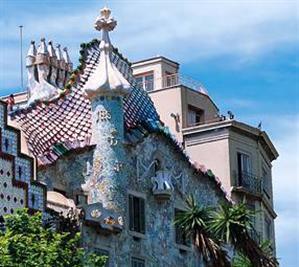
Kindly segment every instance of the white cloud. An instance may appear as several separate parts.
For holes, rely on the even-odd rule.
[[[118,29],[112,34],[115,44],[133,60],[158,54],[164,54],[183,62],[209,57],[224,55],[238,56],[240,61],[248,61],[260,54],[267,52],[283,44],[293,44],[298,39],[296,29],[296,1],[218,1],[126,1],[109,3],[112,7],[113,12],[119,23]],[[75,5],[70,6],[69,12],[62,15],[58,8],[56,14],[46,13],[42,16],[39,12],[22,14],[22,19],[17,16],[0,22],[0,31],[6,33],[1,35],[1,39],[18,42],[18,33],[15,28],[19,21],[23,21],[25,26],[25,37],[37,39],[43,36],[65,44],[78,47],[79,43],[100,35],[92,29],[93,22],[98,13],[99,3],[92,2],[90,5],[86,4],[83,10]],[[73,55],[77,55],[77,51],[73,51]]]
[[[159,54],[167,56],[182,63],[190,61],[202,61],[217,56],[229,55],[234,63],[225,62],[225,64],[247,63],[253,60],[257,60],[259,56],[276,48],[296,43],[297,34],[296,29],[296,1],[214,1],[119,1],[109,3],[119,24],[116,30],[111,34],[113,42],[132,61]],[[23,12],[15,7],[13,16],[5,16],[0,22],[0,70],[2,74],[0,78],[0,85],[6,87],[13,87],[19,85],[19,37],[17,27],[21,22],[24,26],[24,51],[26,51],[31,39],[38,41],[41,37],[45,37],[70,48],[71,56],[76,66],[80,42],[88,41],[101,35],[93,29],[93,22],[98,13],[100,3],[92,1],[88,2],[77,1],[80,7],[73,4],[69,5],[67,13],[63,8],[51,8],[42,13],[33,3],[27,12]]]

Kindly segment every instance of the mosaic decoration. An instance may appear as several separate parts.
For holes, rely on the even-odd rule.
[[[25,207],[27,198],[27,193],[25,187],[19,187],[13,183],[13,158],[10,158],[10,160],[2,158],[4,157],[0,153],[0,215],[12,214],[17,208],[21,208]]]
[[[20,140],[20,135],[19,131],[12,127],[7,125],[7,115],[6,104],[0,101],[0,137],[1,141],[0,158],[0,215],[11,214],[18,208],[28,207],[29,209],[43,211],[45,207],[45,187],[37,182],[33,180],[33,159],[21,153],[19,148]]]

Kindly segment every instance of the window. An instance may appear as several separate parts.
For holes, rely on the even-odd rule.
[[[267,171],[265,167],[263,167],[262,170],[262,176],[263,186],[263,190],[266,194],[269,199],[270,199],[271,185],[271,181]]]
[[[251,163],[249,155],[243,153],[239,153],[237,154],[238,166],[238,170],[239,186],[246,186],[247,178],[250,176],[251,172]]]
[[[188,246],[190,245],[187,238],[185,233],[184,233],[182,228],[178,225],[175,225],[175,240],[177,244],[182,245]],[[175,209],[175,219],[180,215],[178,214],[182,213],[182,211],[178,209]]]
[[[132,195],[129,195],[129,230],[144,234],[145,232],[145,201],[143,198]]]
[[[105,265],[105,267],[108,267],[109,265],[109,251],[108,251],[104,249],[98,248],[94,248],[94,253],[95,253],[100,256],[106,256],[107,258]]]
[[[188,126],[193,126],[198,124],[202,122],[203,122],[203,110],[201,110],[191,106],[189,106],[188,109],[188,116],[187,120]]]
[[[272,224],[271,219],[267,216],[265,215],[264,223],[265,225],[265,234],[266,240],[271,240],[272,238],[271,239],[272,235]]]
[[[173,86],[178,85],[179,81],[178,80],[178,73],[175,73],[165,72],[165,75],[163,79],[163,87],[169,87]]]
[[[132,267],[145,267],[145,260],[139,258],[133,257],[132,258],[132,262],[131,260],[132,264]]]
[[[143,89],[147,91],[152,91],[154,88],[154,76],[152,72],[148,72],[150,73],[141,74],[137,76],[136,75],[136,80],[138,87]]]

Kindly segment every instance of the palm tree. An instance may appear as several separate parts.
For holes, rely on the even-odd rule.
[[[256,267],[274,267],[279,266],[277,262],[274,257],[269,257],[257,243],[253,239],[250,235],[250,231],[253,227],[251,220],[254,213],[248,210],[245,203],[242,203],[234,205],[226,205],[228,204],[221,205],[219,210],[213,212],[213,218],[210,223],[209,230],[215,234],[222,241],[233,245],[238,252],[249,259],[252,265]]]
[[[233,261],[232,266],[235,267],[254,267],[249,259],[245,255],[241,253],[237,253],[233,259]]]
[[[175,224],[180,227],[187,237],[191,237],[194,245],[202,256],[204,261],[208,264],[210,264],[215,267],[230,267],[231,265],[226,252],[221,246],[221,244],[213,235],[208,229],[208,224],[211,219],[211,209],[200,207],[195,203],[193,196],[189,196],[186,201],[187,206],[187,210],[180,213],[175,220]]]

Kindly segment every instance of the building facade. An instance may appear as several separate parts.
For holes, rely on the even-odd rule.
[[[169,59],[160,56],[139,61],[132,64],[133,73],[142,88],[146,89],[153,102],[162,120],[167,125],[193,161],[202,163],[212,170],[221,181],[226,191],[234,201],[239,202],[245,200],[249,208],[256,212],[254,224],[256,230],[252,233],[257,241],[270,240],[275,252],[275,241],[274,220],[277,216],[274,210],[273,203],[272,176],[272,161],[278,157],[278,153],[266,132],[257,127],[253,127],[236,120],[231,112],[226,116],[220,115],[219,110],[208,94],[206,89],[199,83],[180,74],[179,69],[179,64]]]

